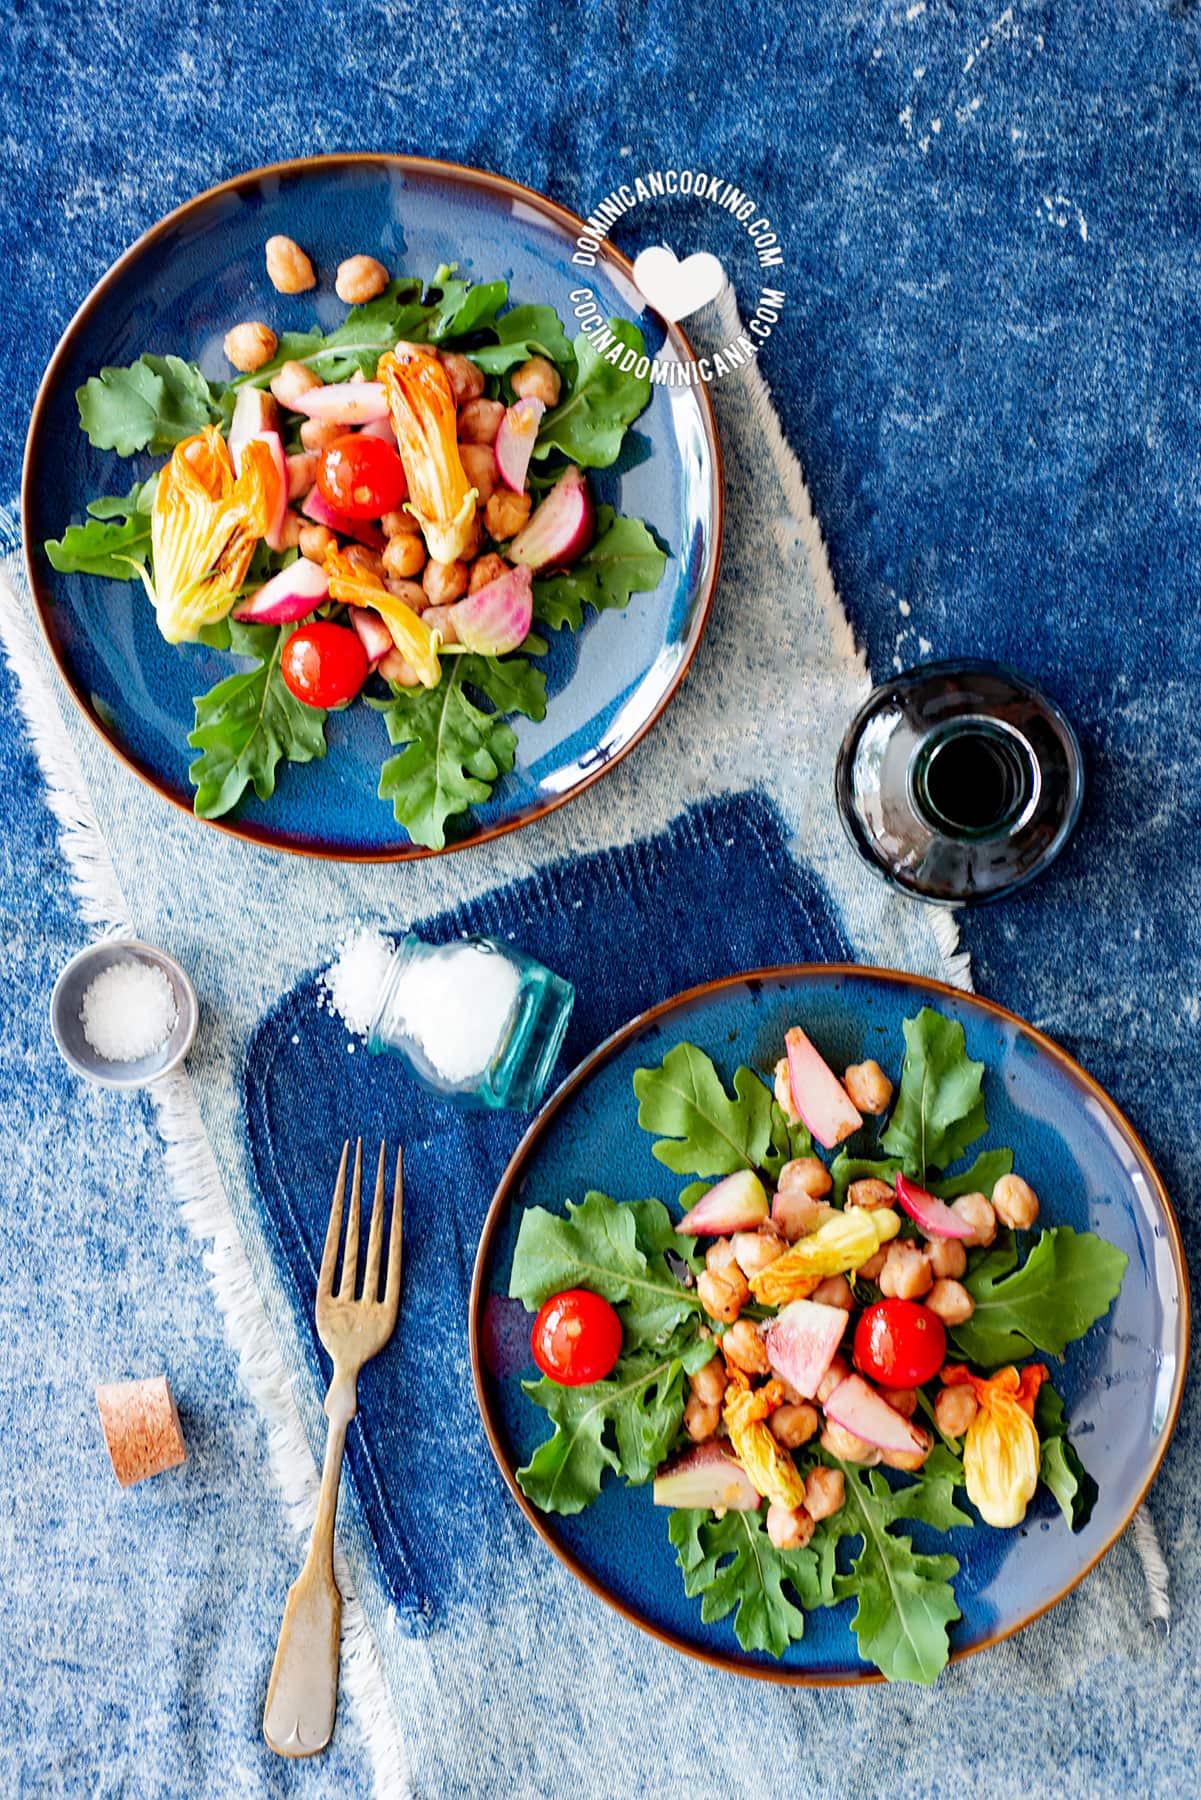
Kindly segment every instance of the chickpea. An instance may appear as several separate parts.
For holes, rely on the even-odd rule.
[[[845,1478],[842,1471],[820,1465],[811,1470],[806,1480],[805,1495],[805,1508],[816,1522],[830,1516],[842,1508],[845,1498]]]
[[[778,1060],[774,1067],[774,1097],[789,1121],[794,1124],[800,1122],[800,1114],[795,1108],[792,1091],[787,1057]]]
[[[1014,1174],[1007,1174],[998,1180],[993,1189],[992,1205],[997,1216],[1005,1226],[1017,1230],[1026,1230],[1032,1227],[1039,1214],[1039,1201],[1036,1193],[1024,1179]]]
[[[713,1319],[732,1325],[738,1318],[742,1308],[750,1298],[750,1290],[735,1264],[733,1273],[715,1274],[707,1268],[697,1279],[697,1292],[705,1311]]]
[[[408,578],[418,575],[426,564],[426,551],[424,543],[419,533],[411,534],[395,534],[389,538],[382,555],[382,565],[384,573],[400,578]]]
[[[416,613],[422,614],[428,609],[428,601],[425,591],[420,582],[410,579],[399,579],[385,575],[385,586],[390,594],[408,606]]]
[[[937,1238],[929,1241],[926,1252],[932,1272],[936,1279],[961,1277],[966,1269],[966,1250],[962,1240]]]
[[[692,1394],[705,1405],[721,1404],[728,1380],[725,1362],[720,1354],[716,1354],[690,1377],[690,1389]]]
[[[518,398],[540,399],[548,409],[558,404],[561,390],[560,376],[552,363],[544,357],[534,356],[515,370],[511,376],[511,385]]]
[[[404,535],[420,535],[420,527],[414,516],[402,508],[384,514],[381,519],[381,528],[387,538]]]
[[[923,1448],[910,1452],[883,1452],[880,1459],[884,1466],[907,1472],[915,1472],[923,1466],[933,1447],[933,1435],[921,1427],[913,1427],[923,1441]]]
[[[335,545],[337,540],[329,529],[320,525],[310,524],[302,527],[298,540],[298,546],[303,557],[314,562],[322,563],[327,549]]]
[[[879,1286],[884,1296],[917,1300],[930,1291],[934,1280],[926,1257],[916,1244],[907,1240],[895,1240],[889,1247],[879,1278]]]
[[[856,1273],[857,1277],[868,1281],[877,1282],[887,1256],[888,1246],[884,1246],[859,1267]]]
[[[781,1168],[777,1183],[777,1191],[787,1194],[797,1192],[814,1199],[824,1198],[831,1190],[833,1184],[831,1176],[823,1163],[815,1155],[790,1160]]]
[[[849,1371],[847,1363],[841,1356],[836,1355],[832,1360],[825,1375],[818,1387],[816,1397],[819,1404],[823,1405],[839,1384],[847,1378]]]
[[[894,1206],[896,1199],[895,1190],[885,1181],[874,1178],[865,1178],[850,1182],[847,1191],[847,1206],[869,1211]]]
[[[410,688],[420,685],[419,676],[399,650],[394,648],[381,659],[376,671],[386,680],[399,686]]]
[[[815,1230],[826,1219],[833,1215],[835,1209],[825,1201],[814,1199],[796,1190],[788,1193],[777,1192],[772,1205],[772,1221],[789,1242],[794,1242]]]
[[[684,1411],[684,1427],[689,1437],[695,1442],[701,1442],[715,1435],[721,1422],[721,1403],[705,1404],[694,1394],[689,1398]]]
[[[782,1405],[773,1411],[768,1421],[772,1433],[780,1445],[788,1449],[798,1448],[816,1435],[820,1425],[820,1418],[817,1410],[811,1403],[802,1402]]]
[[[447,351],[441,353],[441,361],[448,378],[456,406],[456,408],[482,396],[485,390],[485,379],[483,374],[469,358],[459,353]]]
[[[427,606],[423,615],[424,621],[431,629],[439,632],[443,645],[452,645],[458,642],[458,638],[453,611],[453,603],[447,605]],[[422,588],[423,598],[426,592]]]
[[[978,1402],[970,1384],[947,1386],[936,1397],[934,1405],[936,1421],[940,1431],[947,1437],[958,1438],[963,1436],[973,1421],[978,1410]]]
[[[288,497],[290,501],[304,497],[311,490],[315,483],[318,457],[316,453],[306,451],[290,455],[286,458],[289,487]]]
[[[776,1550],[787,1551],[805,1547],[813,1536],[814,1522],[803,1506],[791,1509],[773,1500],[769,1506],[766,1523],[769,1537]]]
[[[389,281],[389,273],[385,266],[376,259],[363,254],[357,254],[340,262],[335,275],[335,291],[339,299],[350,305],[360,305],[376,297],[384,291]]]
[[[303,363],[296,361],[287,361],[272,379],[269,385],[271,394],[281,405],[291,410],[298,410],[297,401],[305,394],[322,385],[320,378]]]
[[[265,246],[265,258],[268,277],[277,291],[288,294],[296,294],[313,288],[316,284],[316,278],[311,260],[299,245],[286,236],[276,235],[268,239]]]
[[[767,1267],[783,1253],[786,1245],[782,1235],[768,1225],[757,1231],[747,1231],[735,1233],[731,1241],[736,1261],[748,1279]]]
[[[968,1291],[960,1282],[950,1279],[939,1279],[933,1285],[925,1299],[926,1306],[941,1319],[945,1325],[952,1326],[962,1323],[971,1317],[975,1309],[975,1302]]]
[[[972,1236],[965,1241],[970,1245],[987,1246],[994,1241],[996,1234],[996,1216],[993,1208],[985,1196],[977,1192],[956,1198],[951,1204],[951,1209],[972,1229]]]
[[[494,450],[488,445],[466,443],[459,446],[460,457],[469,484],[477,490],[478,502],[481,507],[486,506],[498,485],[497,465]]]
[[[918,1399],[917,1389],[891,1389],[880,1387],[881,1396],[891,1408],[905,1418],[911,1418],[917,1409]]]
[[[844,1087],[853,1104],[862,1114],[876,1115],[883,1113],[888,1106],[893,1094],[893,1085],[875,1060],[868,1060],[862,1063],[849,1066],[844,1074]]]
[[[466,534],[460,560],[469,565],[477,559],[482,549],[483,527],[480,509],[477,503],[466,529]]]
[[[828,1419],[820,1439],[821,1446],[841,1460],[874,1467],[881,1459],[880,1450]]]
[[[306,450],[321,451],[345,433],[345,427],[331,422],[306,417],[300,428],[300,440]]]
[[[260,368],[273,357],[278,346],[277,335],[266,325],[258,320],[238,324],[226,334],[223,343],[224,354],[233,367],[244,372],[251,372]]]
[[[848,1312],[852,1310],[854,1303],[853,1292],[845,1275],[839,1274],[824,1279],[809,1297],[812,1301]]]
[[[473,594],[505,574],[509,566],[499,554],[493,552],[480,557],[471,567],[468,593]]]
[[[721,1238],[714,1239],[705,1254],[705,1265],[707,1270],[716,1275],[734,1274],[739,1273],[732,1238]]]
[[[285,513],[280,535],[280,549],[295,548],[299,546],[301,534],[307,524],[300,514],[289,508]]]
[[[355,543],[350,545],[345,552],[346,558],[353,566],[375,576],[382,576],[384,572],[381,553],[367,546]]]
[[[458,438],[463,444],[493,445],[506,410],[501,402],[485,398],[475,398],[467,402],[458,412]]]
[[[490,537],[495,541],[506,541],[520,531],[528,521],[532,507],[531,497],[527,494],[519,495],[499,487],[485,504],[484,523]]]
[[[440,563],[431,559],[426,563],[422,577],[422,585],[431,606],[442,606],[451,604],[467,593],[469,576],[467,563],[459,561]]]
[[[769,1371],[769,1364],[763,1340],[756,1326],[750,1321],[739,1320],[725,1333],[721,1341],[721,1348],[726,1360],[749,1375],[766,1375]]]

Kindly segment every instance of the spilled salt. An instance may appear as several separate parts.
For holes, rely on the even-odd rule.
[[[436,1072],[448,1082],[461,1082],[483,1074],[498,1049],[522,980],[518,970],[504,957],[479,945],[465,943],[446,946],[432,956],[416,959],[403,970],[389,1003],[389,1029],[405,1033],[419,1045]]]
[[[111,1062],[134,1062],[150,1055],[163,1046],[177,1020],[177,1006],[171,982],[160,968],[129,956],[109,965],[94,978],[84,993],[79,1016],[86,1040],[99,1057]]]
[[[348,935],[339,947],[339,953],[335,961],[320,979],[330,1004],[352,1032],[365,1039],[373,1020],[394,950],[392,943],[379,932],[367,926],[360,926]]]

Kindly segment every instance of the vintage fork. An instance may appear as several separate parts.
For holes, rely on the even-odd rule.
[[[343,1146],[318,1280],[316,1319],[318,1333],[335,1369],[324,1404],[329,1423],[317,1513],[304,1567],[288,1593],[264,1711],[263,1732],[270,1749],[283,1756],[306,1757],[325,1749],[331,1739],[336,1714],[342,1599],[334,1577],[333,1554],[335,1517],[347,1426],[357,1410],[357,1378],[363,1366],[382,1349],[392,1334],[398,1315],[401,1281],[403,1154],[398,1147],[392,1210],[382,1296],[380,1278],[384,1226],[385,1144],[380,1147],[361,1298],[356,1298],[361,1208],[362,1140],[357,1141],[341,1278],[336,1290],[334,1282],[341,1232],[349,1142]]]

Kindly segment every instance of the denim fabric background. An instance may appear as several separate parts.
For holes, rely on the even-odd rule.
[[[1198,17],[1190,5],[874,6],[559,8],[347,5],[321,22],[272,5],[230,10],[187,0],[157,14],[91,5],[15,5],[0,52],[9,112],[0,146],[10,296],[0,328],[0,375],[14,425],[0,455],[0,493],[16,490],[20,425],[59,330],[92,281],[144,226],[193,191],[245,166],[315,149],[393,147],[474,160],[531,182],[585,211],[631,167],[701,165],[759,194],[786,244],[788,314],[763,356],[788,436],[802,457],[841,595],[877,675],[911,660],[970,651],[1009,657],[1050,686],[1082,730],[1091,778],[1085,817],[1068,855],[1036,889],[965,924],[977,985],[1060,1037],[1128,1108],[1162,1167],[1196,1256],[1198,956],[1198,505]],[[0,1437],[6,1580],[0,1610],[0,1766],[15,1791],[241,1793],[295,1774],[252,1754],[254,1711],[245,1676],[268,1656],[273,1626],[264,1612],[247,1638],[233,1547],[255,1540],[262,1579],[282,1589],[294,1555],[263,1470],[263,1435],[232,1382],[196,1253],[176,1221],[145,1106],[67,1087],[46,1063],[45,1005],[56,965],[82,937],[20,728],[3,735],[5,1187],[5,1386],[42,1425],[32,1480],[30,1443],[12,1424]],[[510,1676],[489,1695],[507,1783],[518,1791],[615,1790],[680,1738],[703,1768],[718,1739],[723,1785],[769,1784],[755,1728],[766,1727],[798,1776],[850,1793],[901,1765],[915,1793],[954,1779],[987,1792],[1177,1792],[1197,1753],[1197,1401],[1190,1396],[1152,1505],[1175,1574],[1172,1640],[1140,1646],[1138,1577],[1115,1554],[1055,1616],[926,1696],[778,1696],[692,1677],[687,1723],[663,1720],[662,1670],[623,1639],[643,1694],[609,1718],[610,1755],[578,1768],[565,1746],[584,1734],[591,1707],[530,1720],[531,1658],[518,1642]],[[162,1487],[119,1499],[99,1486],[89,1408],[98,1317],[94,1291],[68,1305],[74,1216],[100,1232],[130,1294],[103,1323],[129,1371],[187,1356],[222,1454],[187,1471],[190,1535],[165,1529],[152,1557],[127,1556],[132,1518],[172,1506]],[[362,1791],[347,1717],[334,1758],[308,1781],[312,1792]],[[680,250],[708,244],[697,213],[654,219]],[[726,569],[727,628],[756,578],[749,559]],[[190,1681],[230,1668],[228,1702],[191,1704]],[[51,1220],[59,1233],[52,1262],[23,1248]],[[0,663],[0,699],[15,721],[10,675]]]

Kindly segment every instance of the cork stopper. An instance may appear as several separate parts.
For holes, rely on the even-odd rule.
[[[167,1377],[160,1377],[99,1386],[95,1391],[101,1423],[114,1472],[122,1488],[184,1463],[186,1450],[178,1414]]]

